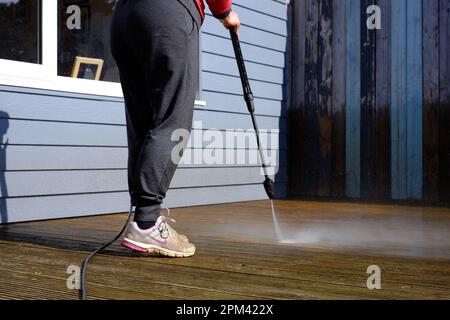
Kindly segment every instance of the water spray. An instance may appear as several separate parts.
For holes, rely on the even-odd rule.
[[[256,137],[257,145],[265,178],[264,185],[265,190],[271,202],[272,215],[277,238],[279,242],[285,242],[285,239],[279,226],[276,212],[274,204],[275,195],[276,195],[275,183],[269,176],[268,171],[268,167],[266,164],[266,160],[262,149],[258,126],[257,123],[255,113],[254,97],[250,85],[240,44],[239,38],[233,28],[229,29],[238,67],[243,89],[244,97],[249,113],[250,113]]]

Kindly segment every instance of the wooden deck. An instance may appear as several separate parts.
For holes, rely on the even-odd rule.
[[[175,228],[189,235],[198,248],[198,254],[193,258],[181,260],[135,256],[116,244],[110,250],[93,260],[88,273],[89,296],[93,299],[403,299],[450,299],[450,209],[379,205],[285,201],[277,201],[276,205],[284,232],[298,240],[293,244],[279,244],[275,239],[269,201],[186,208],[173,210],[172,215],[178,222]],[[87,253],[113,237],[125,219],[125,214],[74,219],[18,224],[0,227],[0,299],[78,299],[78,291],[66,288],[68,265],[80,265]],[[366,289],[367,269],[371,265],[378,265],[382,271],[382,289],[374,291]]]

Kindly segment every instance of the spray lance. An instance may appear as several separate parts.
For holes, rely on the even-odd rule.
[[[229,29],[232,41],[237,63],[239,71],[243,89],[245,102],[246,102],[249,113],[250,113],[253,125],[255,131],[258,149],[261,160],[264,173],[265,176],[264,187],[267,194],[270,199],[274,200],[276,191],[274,181],[269,177],[265,158],[264,154],[262,150],[261,143],[258,126],[256,120],[255,112],[254,97],[250,87],[250,85],[240,44],[239,38],[234,29],[231,28]]]
[[[244,97],[249,113],[250,113],[253,125],[255,131],[258,149],[262,164],[263,171],[265,176],[264,187],[267,194],[271,202],[271,208],[275,231],[277,238],[280,243],[288,243],[279,225],[275,208],[274,203],[276,192],[274,181],[269,176],[265,157],[262,149],[260,137],[255,114],[254,97],[250,85],[241,48],[239,38],[233,28],[229,29],[238,67],[243,89]]]

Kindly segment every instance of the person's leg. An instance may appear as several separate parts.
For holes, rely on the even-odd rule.
[[[136,209],[135,220],[142,223],[147,222],[151,225],[158,218],[160,205],[164,199],[178,164],[171,157],[173,147],[179,142],[173,142],[171,138],[173,132],[178,129],[191,130],[193,110],[198,77],[198,37],[199,15],[197,11],[190,11],[184,6],[194,2],[189,0],[152,1],[146,0],[121,0],[118,4],[125,13],[116,19],[121,27],[116,32],[112,26],[112,49],[117,51],[114,55],[120,69],[127,110],[127,123],[129,146],[129,180],[130,194]]]
[[[143,68],[143,55],[140,50],[137,50],[130,46],[129,40],[133,38],[126,34],[126,29],[127,21],[133,9],[133,0],[121,0],[118,3],[113,16],[111,27],[111,50],[114,57],[119,68],[122,88],[124,94],[128,144],[128,183],[131,200],[134,206],[136,205],[135,194],[138,187],[138,183],[136,178],[137,172],[137,163],[144,141],[153,122],[154,110],[149,99],[146,78],[146,74]],[[160,211],[160,204],[155,204],[152,214],[156,219]]]

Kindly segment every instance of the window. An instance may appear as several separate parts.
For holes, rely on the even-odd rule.
[[[2,0],[0,3],[0,59],[4,59],[39,64],[41,63],[41,54],[40,7],[41,1],[19,0]]]
[[[53,5],[55,0],[0,0],[0,84],[37,87],[35,81],[44,79],[48,82],[49,77],[56,73],[56,56],[54,39],[56,38],[56,10]]]
[[[118,69],[110,52],[109,41],[109,29],[116,0],[58,0],[58,75],[66,77],[74,77],[93,80],[98,71],[99,76],[98,80],[114,82],[120,82]],[[77,70],[76,75],[73,70]]]
[[[122,91],[119,81],[119,72],[109,48],[109,29],[114,8],[117,0],[0,0],[0,85],[6,85],[71,92],[118,97],[122,97]]]

